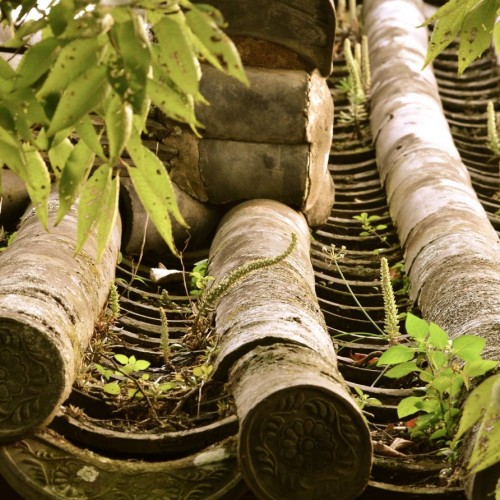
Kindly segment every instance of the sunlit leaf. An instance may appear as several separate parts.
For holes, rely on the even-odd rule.
[[[47,229],[48,205],[48,199],[50,194],[51,184],[50,175],[46,164],[38,151],[31,148],[26,148],[25,152],[26,160],[26,168],[22,177],[25,182],[31,200],[36,210],[39,219],[43,227]]]
[[[97,40],[88,38],[86,39],[77,39],[72,41],[62,48],[47,78],[38,92],[38,96],[41,97],[53,92],[58,92],[64,89],[83,72],[87,70],[92,66],[96,66],[99,47]]]
[[[86,114],[102,103],[109,91],[109,87],[106,83],[106,68],[103,66],[95,66],[90,68],[69,84],[60,99],[48,130],[48,135],[54,135],[56,132],[75,124]]]
[[[124,102],[118,94],[114,94],[106,111],[105,119],[106,127],[106,131],[109,143],[109,163],[114,164],[120,156],[131,134],[133,121],[133,110],[131,104]]]
[[[420,26],[423,27],[427,26],[435,21],[451,14],[455,14],[456,15],[467,11],[471,4],[477,4],[480,0],[449,0],[443,5],[431,16]]]
[[[52,65],[57,54],[56,49],[59,44],[55,38],[51,37],[41,41],[28,49],[24,54],[17,69],[17,75],[16,82],[17,88],[25,88],[30,86],[35,83],[38,79],[48,71]]]
[[[110,239],[114,226],[115,226],[118,214],[119,192],[119,176],[117,175],[110,181],[106,187],[102,202],[102,208],[97,223],[97,233],[98,237],[97,246],[97,260],[100,260],[105,251]]]
[[[482,376],[490,370],[494,368],[498,365],[498,362],[493,360],[486,360],[480,359],[478,360],[470,361],[465,364],[463,368],[463,373],[469,377],[475,377]]]
[[[87,239],[92,228],[97,222],[102,214],[103,198],[110,183],[112,170],[108,164],[104,164],[99,167],[92,175],[87,182],[84,187],[81,194],[78,209],[77,242],[75,254],[79,252]]]
[[[414,351],[410,348],[406,346],[400,344],[391,347],[384,352],[380,357],[377,363],[377,366],[389,365],[403,363],[412,360],[414,356]]]
[[[500,22],[497,22],[494,27],[493,34],[493,38],[496,51],[498,57],[500,58]],[[497,15],[500,16],[500,12],[497,12]]]
[[[192,9],[186,12],[186,19],[189,26],[196,37],[192,39],[196,47],[209,62],[215,67],[236,78],[243,83],[248,85],[248,80],[243,69],[240,57],[236,48],[230,39],[217,25],[214,19],[204,10],[200,9],[194,5],[191,5]]]
[[[178,208],[173,187],[163,164],[153,153],[143,146],[137,136],[133,137],[126,148],[137,167],[128,167],[128,171],[138,195],[157,229],[173,253],[177,255],[173,240],[170,215],[173,215],[178,222],[186,226]]]
[[[478,358],[481,354],[484,348],[486,343],[485,339],[475,335],[462,335],[452,340],[452,352],[457,356],[464,361],[472,361]]]
[[[178,87],[183,89],[186,93],[194,95],[198,94],[198,85],[201,74],[200,67],[191,40],[191,31],[187,28],[184,13],[180,12],[175,15],[164,17],[153,28],[159,44],[159,49],[156,53],[156,61],[168,78],[174,82]]]
[[[195,119],[194,105],[194,101],[185,94],[173,87],[152,79],[148,79],[148,93],[154,105],[155,105],[168,116],[178,121],[192,124],[195,126],[203,126]]]
[[[405,322],[405,328],[407,333],[413,338],[417,340],[423,340],[426,336],[429,331],[429,324],[424,320],[408,312]]]
[[[52,147],[48,150],[48,154],[51,166],[56,178],[59,179],[63,169],[74,147],[70,140],[66,137],[64,140],[59,142],[56,146]]]
[[[461,75],[466,67],[474,60],[478,57],[490,46],[495,19],[496,5],[496,0],[484,0],[468,13],[464,19],[460,37],[459,49],[458,51],[459,67],[458,71]]]
[[[429,326],[429,335],[428,340],[430,344],[438,349],[444,349],[448,346],[449,338],[447,334],[436,324],[431,322]]]
[[[497,374],[486,379],[470,393],[465,402],[462,409],[462,414],[457,432],[454,438],[454,441],[459,440],[481,417],[484,413],[491,399],[493,386],[495,383],[500,381],[500,374]]]
[[[449,45],[454,41],[459,32],[466,13],[466,9],[459,9],[439,18],[432,32],[424,65],[425,68],[428,64]]]
[[[151,363],[149,361],[140,359],[136,361],[135,366],[136,370],[141,370],[139,371],[145,370],[149,367]]]
[[[96,155],[104,161],[107,160],[101,145],[100,138],[101,133],[97,133],[91,119],[88,115],[84,115],[75,125],[76,131],[78,132],[79,136]]]
[[[126,355],[120,354],[115,354],[114,357],[119,363],[123,365],[127,365],[129,363],[129,359]]]
[[[486,411],[481,421],[481,424],[477,432],[475,444],[470,459],[468,468],[474,473],[476,473],[500,462],[500,446],[497,445],[500,441],[500,380],[496,379],[491,390],[491,398],[487,404]]]
[[[395,366],[386,372],[384,376],[391,378],[400,378],[405,376],[413,372],[421,371],[414,362],[405,362]]]
[[[112,395],[117,395],[121,392],[119,384],[116,382],[112,382],[105,384],[103,388],[104,392],[105,392]]]
[[[87,145],[84,141],[80,140],[76,146],[71,151],[63,168],[59,183],[59,204],[56,222],[57,225],[69,210],[80,192],[82,186],[86,180],[89,174],[94,161],[95,155],[91,149]]]
[[[417,412],[421,410],[422,404],[425,398],[421,397],[411,396],[400,401],[397,408],[397,413],[399,418],[404,418]]]
[[[151,56],[148,42],[144,35],[141,25],[143,21],[140,15],[134,15],[136,16],[124,22],[115,23],[112,30],[112,34],[116,42],[116,47],[124,67],[125,71],[118,76],[125,79],[127,88],[122,97],[132,104],[133,109],[135,113],[139,113],[146,95],[146,81],[150,71],[151,61]],[[116,84],[112,84],[115,91],[118,91]]]

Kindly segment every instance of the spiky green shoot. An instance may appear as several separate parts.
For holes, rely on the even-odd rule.
[[[251,273],[258,270],[275,265],[287,258],[292,253],[296,246],[297,242],[297,235],[292,233],[291,243],[283,253],[271,258],[264,258],[256,259],[235,269],[227,277],[222,279],[217,285],[211,287],[202,297],[198,313],[193,324],[193,333],[197,334],[199,319],[208,311],[214,309],[222,298],[232,288],[246,276]]]
[[[113,282],[110,287],[109,297],[108,300],[109,309],[111,313],[110,320],[113,321],[117,319],[120,313],[120,309],[119,296],[115,283]]]
[[[365,95],[369,94],[371,86],[371,70],[369,58],[368,39],[366,35],[363,35],[361,42],[361,58],[360,56],[361,64],[361,78]]]
[[[384,321],[384,332],[388,336],[390,344],[397,344],[400,333],[398,317],[398,311],[392,286],[388,262],[386,258],[382,256],[381,261],[381,279],[385,318]]]

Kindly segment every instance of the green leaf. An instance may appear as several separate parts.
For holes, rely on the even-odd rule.
[[[131,104],[124,102],[118,94],[114,94],[107,108],[105,117],[106,131],[109,143],[109,160],[110,164],[114,164],[118,160],[130,137],[133,123],[133,110]]]
[[[200,127],[203,125],[196,120],[194,109],[194,100],[189,96],[183,93],[176,88],[152,79],[148,79],[148,94],[155,105],[168,116],[178,121],[187,123],[191,125],[195,133],[199,136],[194,127]]]
[[[385,376],[391,378],[400,378],[405,376],[412,372],[421,371],[413,360],[409,362],[406,362],[399,364],[391,369],[385,373]]]
[[[139,14],[128,12],[131,17],[130,19],[122,22],[115,22],[112,29],[112,36],[115,41],[115,47],[119,55],[118,64],[122,63],[125,71],[121,72],[119,70],[118,80],[114,79],[112,73],[107,73],[115,91],[119,92],[119,89],[124,89],[122,97],[131,104],[135,113],[140,113],[143,102],[146,96],[146,81],[150,71],[151,61],[151,55],[149,45],[142,26],[143,22],[142,18]],[[116,14],[119,9],[114,9],[113,13]],[[119,82],[122,78],[126,82]]]
[[[119,192],[119,175],[116,175],[111,181],[107,183],[106,189],[103,196],[101,210],[97,222],[97,233],[98,237],[97,244],[97,260],[99,261],[104,253],[108,244],[118,216]]]
[[[126,355],[120,354],[115,354],[114,357],[120,364],[125,365],[129,364],[129,359]]]
[[[450,371],[445,372],[437,376],[432,380],[430,384],[432,388],[436,390],[441,394],[451,391],[450,390],[453,378],[453,373],[450,368]]]
[[[75,126],[81,118],[102,103],[109,91],[109,87],[106,83],[106,68],[103,66],[93,66],[83,73],[76,79],[71,82],[63,93],[60,99],[49,127],[48,134],[50,136],[70,126]]]
[[[455,355],[464,361],[471,361],[476,360],[481,354],[484,348],[486,343],[485,339],[475,335],[463,335],[456,338],[452,340],[452,351],[454,355]]]
[[[493,34],[493,38],[496,51],[498,57],[500,58],[500,22],[497,22],[494,27]],[[496,14],[500,15],[498,12]],[[500,492],[500,487],[499,490]]]
[[[81,139],[82,139],[86,142],[88,146],[98,157],[104,161],[108,161],[103,151],[100,141],[100,133],[98,134],[95,129],[91,119],[88,115],[84,115],[76,124],[75,127]]]
[[[452,14],[456,15],[467,11],[471,3],[471,0],[449,0],[443,5],[431,16],[421,25],[418,27],[424,27],[429,25],[437,20]],[[483,0],[473,0],[475,4]]]
[[[57,179],[59,179],[62,171],[70,155],[74,148],[73,144],[71,142],[67,137],[63,141],[59,142],[56,146],[52,147],[48,150],[48,154],[51,166],[54,173]]]
[[[490,402],[492,397],[492,391],[494,384],[500,382],[500,374],[496,374],[486,379],[471,392],[464,403],[462,410],[462,414],[457,432],[454,438],[454,442],[458,441],[465,433],[477,423],[484,413]]]
[[[492,386],[491,397],[477,434],[475,443],[468,466],[472,473],[476,473],[493,465],[500,461],[500,446],[497,445],[500,441],[500,382],[497,378]]]
[[[163,164],[151,151],[142,145],[137,134],[133,134],[126,149],[137,167],[127,167],[130,176],[139,197],[160,234],[164,239],[173,253],[177,255],[173,240],[170,218],[171,213],[181,225],[187,227],[177,205],[171,181]]]
[[[415,413],[419,412],[421,409],[421,405],[424,399],[423,397],[410,396],[400,401],[397,408],[397,413],[399,418],[404,418]]]
[[[413,359],[414,355],[414,351],[410,348],[406,346],[402,345],[395,345],[386,350],[379,359],[377,363],[377,366],[396,364],[407,362]]]
[[[449,340],[447,333],[442,330],[439,326],[432,322],[431,322],[429,326],[429,335],[428,340],[430,344],[438,349],[444,349],[448,346]]]
[[[441,351],[427,351],[427,356],[430,362],[433,369],[435,370],[440,368],[446,364],[447,363],[447,359],[443,352]]]
[[[483,0],[465,16],[461,32],[458,54],[459,63],[458,72],[460,76],[467,66],[478,57],[490,46],[494,23],[495,24],[496,0]]]
[[[186,14],[187,23],[194,34],[193,42],[204,58],[217,68],[236,78],[246,85],[250,85],[246,76],[237,50],[228,36],[219,28],[214,20],[209,13],[192,4],[191,9]]]
[[[16,74],[15,70],[12,67],[6,60],[1,57],[0,58],[0,77],[5,80],[11,80]]]
[[[411,313],[408,313],[405,322],[405,328],[407,332],[410,336],[416,340],[424,340],[429,331],[429,327],[428,323],[424,320],[416,316]]]
[[[74,80],[81,74],[88,69],[97,65],[99,50],[99,45],[96,38],[81,38],[72,41],[62,48],[48,76],[42,86],[37,95],[42,97],[48,94],[62,91]]]
[[[24,151],[21,146],[13,136],[0,127],[0,152],[3,163],[4,161],[14,173],[23,178],[25,177],[24,172],[26,159],[25,156]]]
[[[464,365],[463,370],[464,374],[469,377],[475,377],[482,376],[490,370],[494,368],[498,365],[498,362],[493,360],[486,360],[481,359],[468,362]]]
[[[158,39],[160,50],[155,52],[156,58],[156,62],[162,69],[165,75],[188,94],[197,95],[201,73],[199,63],[191,41],[192,35],[190,29],[187,28],[184,14],[180,10],[178,13],[162,18],[153,28],[154,32]]]
[[[431,435],[429,438],[431,440],[435,440],[439,439],[446,438],[448,434],[446,429],[442,428],[443,429],[439,429],[433,433]]]
[[[78,209],[77,238],[77,242],[75,254],[79,253],[88,237],[91,230],[103,214],[102,211],[104,197],[111,181],[111,177],[112,169],[107,163],[99,167],[92,175],[83,188],[80,198]]]
[[[135,364],[135,369],[139,371],[145,370],[149,367],[151,363],[149,361],[140,359],[141,360],[137,360]]]
[[[80,192],[83,185],[86,181],[94,161],[95,155],[91,149],[87,145],[84,141],[80,140],[76,146],[71,151],[62,172],[59,183],[59,204],[56,222],[56,226],[68,212]]]
[[[449,45],[454,41],[459,32],[466,13],[465,9],[460,9],[445,16],[441,17],[434,27],[430,40],[426,57],[424,64],[424,69],[439,54]]]
[[[45,229],[48,229],[47,223],[48,213],[48,200],[50,193],[51,184],[50,175],[46,164],[38,151],[34,149],[30,149],[26,148],[25,152],[26,160],[26,169],[21,177],[26,182],[26,186],[32,202],[36,210],[40,222]]]
[[[105,384],[103,388],[104,392],[105,392],[112,395],[119,395],[121,391],[120,392],[120,387],[118,383],[116,382],[112,382]]]
[[[43,75],[49,70],[52,65],[57,54],[56,50],[59,44],[55,38],[51,37],[41,41],[28,49],[24,54],[17,69],[17,73],[16,84],[17,88],[26,88],[32,85]]]

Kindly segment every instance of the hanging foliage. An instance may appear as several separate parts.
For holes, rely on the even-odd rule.
[[[500,15],[500,0],[450,0],[429,17],[422,26],[427,26],[433,23],[435,24],[431,37],[425,62],[425,67],[451,43],[458,37],[459,44],[458,55],[458,71],[461,75],[464,70],[490,46],[493,37],[497,52],[500,56],[500,22],[497,22]]]
[[[100,1],[64,0],[44,2],[33,0],[8,0],[0,2],[0,23],[12,34],[2,49],[22,56],[16,66],[0,58],[0,159],[25,181],[41,221],[45,225],[51,179],[55,183],[62,201],[57,221],[61,220],[77,197],[81,196],[79,207],[78,248],[82,246],[91,228],[97,226],[100,251],[105,247],[118,212],[118,173],[121,163],[126,166],[140,198],[171,250],[176,253],[171,231],[170,214],[182,222],[171,188],[168,174],[160,161],[140,145],[140,135],[144,130],[151,102],[173,119],[186,123],[197,133],[202,125],[195,118],[195,105],[206,103],[199,90],[201,74],[199,59],[207,60],[220,70],[248,84],[237,50],[222,30],[224,24],[220,12],[210,6],[193,4],[188,0],[106,0]],[[126,164],[121,155],[127,149],[135,164]],[[105,164],[93,172],[92,167],[96,156]],[[102,133],[107,136],[108,147],[103,149],[100,140]]]

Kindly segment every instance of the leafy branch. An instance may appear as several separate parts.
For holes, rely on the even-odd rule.
[[[98,238],[98,258],[103,253],[118,214],[119,171],[125,167],[152,221],[173,252],[177,254],[173,241],[170,217],[185,225],[177,206],[171,182],[161,161],[141,143],[151,103],[175,120],[186,123],[197,133],[201,125],[195,118],[195,106],[207,104],[199,89],[202,60],[248,84],[236,48],[222,30],[224,24],[220,11],[204,4],[194,4],[187,0],[171,0],[167,2],[144,0],[115,1],[52,0],[46,9],[41,9],[37,0],[0,2],[0,21],[12,35],[2,48],[16,53],[20,59],[16,67],[0,57],[0,156],[7,166],[25,181],[29,194],[42,224],[47,228],[48,200],[52,181],[57,185],[60,201],[57,224],[80,197],[77,236],[77,251],[81,249],[90,231],[95,227]],[[100,145],[103,135],[107,138],[106,147]],[[132,161],[122,159],[126,150]],[[100,167],[92,169],[97,156]]]
[[[458,37],[459,41],[458,56],[458,73],[462,74],[464,70],[490,46],[493,37],[497,52],[500,56],[500,22],[496,21],[500,13],[500,0],[449,0],[420,26],[425,27],[435,22],[430,41],[424,67],[430,63],[449,45]]]

